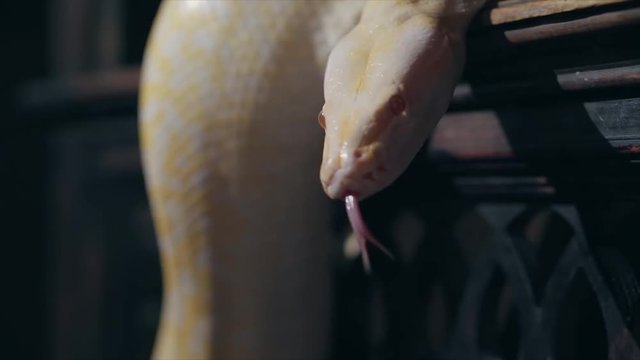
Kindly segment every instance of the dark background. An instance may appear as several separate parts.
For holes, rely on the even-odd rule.
[[[64,80],[78,78],[92,73],[113,71],[140,63],[145,40],[159,1],[139,1],[123,2],[114,24],[121,30],[118,49],[114,59],[101,60],[99,34],[102,30],[94,28],[101,13],[96,8],[100,2],[90,1],[35,1],[5,1],[1,6],[0,39],[2,46],[0,53],[0,164],[1,192],[0,201],[3,281],[3,328],[8,335],[3,342],[4,351],[26,359],[42,358],[51,356],[51,330],[48,326],[53,297],[51,284],[46,283],[53,276],[51,261],[52,257],[51,214],[60,209],[51,209],[51,194],[57,191],[53,178],[59,164],[51,161],[52,142],[62,128],[75,127],[87,121],[94,105],[84,106],[80,112],[73,99],[58,102],[58,106],[50,106],[51,100],[35,101],[33,93],[48,93],[40,89]],[[100,106],[113,116],[126,115],[135,119],[135,96],[128,96],[126,101],[110,99]],[[70,30],[82,35],[75,45],[80,50],[74,53],[68,50]],[[132,187],[130,184],[115,184],[112,189]],[[53,15],[62,8],[66,9],[58,19]]]
[[[365,277],[358,259],[338,259],[333,353],[336,358],[443,358],[434,355],[449,352],[452,358],[478,358],[480,354],[505,358],[543,358],[553,351],[560,359],[585,358],[640,358],[636,343],[640,336],[640,299],[638,247],[640,123],[639,114],[640,15],[637,1],[489,26],[483,17],[472,28],[466,74],[454,97],[451,112],[430,145],[397,184],[362,206],[375,232],[397,253],[402,253],[407,232],[398,231],[402,216],[424,227],[410,260],[390,262],[373,251],[376,277]],[[137,68],[158,1],[51,0],[3,2],[0,26],[0,109],[1,239],[3,245],[2,284],[4,339],[2,353],[24,359],[147,358],[152,344],[160,303],[159,267],[137,148],[136,112]],[[341,237],[346,229],[343,213],[336,211],[336,227]],[[535,323],[539,312],[551,319],[542,325]],[[557,337],[535,338],[558,328]],[[515,7],[528,1],[504,1]],[[574,256],[569,262],[559,260],[567,254]]]
[[[5,343],[9,354],[21,355],[25,358],[41,358],[44,353],[44,306],[45,302],[44,279],[44,229],[44,209],[43,198],[45,185],[41,180],[44,174],[43,147],[43,130],[41,125],[29,124],[18,116],[16,88],[26,81],[44,77],[51,73],[47,63],[48,45],[46,41],[47,31],[47,3],[35,1],[31,2],[3,2],[0,40],[3,45],[0,96],[2,116],[0,123],[0,155],[2,186],[2,199],[0,207],[2,216],[3,270],[3,300],[7,302],[3,307],[3,318],[10,320],[4,326],[9,337]]]

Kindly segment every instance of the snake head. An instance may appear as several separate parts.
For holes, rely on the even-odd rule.
[[[464,51],[463,35],[449,30],[432,18],[425,15],[389,14],[390,21],[372,23],[365,12],[360,23],[340,41],[330,54],[325,75],[324,89],[325,103],[318,117],[319,123],[326,130],[320,178],[326,194],[332,199],[344,199],[348,194],[363,199],[385,188],[404,172],[445,112],[463,67]]]

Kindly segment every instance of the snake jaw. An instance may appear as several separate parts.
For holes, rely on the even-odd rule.
[[[355,147],[346,142],[339,146],[339,155],[326,156],[321,167],[320,179],[325,192],[330,198],[342,200],[348,195],[355,195],[357,199],[362,200],[386,188],[395,178],[395,169],[390,170],[384,145],[380,142]]]
[[[321,179],[324,191],[330,198],[340,200],[344,199],[349,195],[355,196],[359,199],[363,199],[375,193],[379,188],[379,176],[374,169],[363,171],[359,170],[355,165],[348,165],[334,170],[325,178]]]
[[[376,239],[366,225],[362,216],[356,196],[352,195],[347,195],[345,198],[345,205],[348,217],[360,249],[364,268],[367,273],[371,273],[371,267],[369,255],[366,246],[367,242],[369,242],[375,246],[392,259],[395,259],[391,252]]]

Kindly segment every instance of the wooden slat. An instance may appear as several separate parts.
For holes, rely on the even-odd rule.
[[[136,67],[123,68],[102,73],[96,73],[75,76],[54,81],[49,81],[34,83],[21,89],[19,96],[21,108],[35,110],[43,108],[61,106],[69,106],[74,104],[101,101],[107,101],[111,99],[129,97],[134,100],[137,94],[140,75],[140,70]]]
[[[91,43],[91,33],[89,30],[93,20],[92,11],[93,1],[79,0],[50,0],[50,25],[49,40],[51,44],[49,47],[51,72],[57,76],[70,76],[86,69],[87,63],[87,44]]]
[[[504,37],[508,42],[513,44],[524,43],[538,40],[554,38],[571,35],[596,31],[611,28],[640,23],[640,8],[632,8],[628,9],[608,12],[594,15],[583,18],[561,22],[550,23],[518,29],[504,31]]]
[[[498,6],[488,11],[484,17],[486,22],[492,25],[496,25],[534,18],[573,11],[581,9],[618,3],[630,2],[633,0],[539,0],[535,1],[498,2]]]
[[[505,159],[515,157],[514,152],[500,123],[498,115],[493,111],[476,111],[473,112],[449,113],[439,122],[429,146],[429,151],[433,157],[444,161],[448,159],[455,160]]]
[[[545,79],[541,79],[534,76],[525,80],[496,82],[472,85],[468,83],[459,84],[455,89],[451,104],[453,107],[474,105],[479,107],[484,103],[504,102],[520,98],[528,98],[532,96],[549,95],[557,96],[559,92],[570,92],[588,90],[605,89],[636,86],[640,87],[640,63],[631,63],[633,64],[610,65],[610,67],[555,70],[555,82]]]
[[[580,103],[566,103],[554,106],[542,107],[503,107],[488,111],[460,112],[450,113],[445,116],[436,129],[429,147],[430,156],[439,161],[458,160],[484,160],[538,157],[578,157],[585,158],[594,156],[613,157],[622,155],[640,156],[640,98]]]
[[[468,198],[487,198],[495,201],[504,198],[510,199],[527,197],[528,198],[552,198],[557,194],[557,190],[552,184],[546,176],[493,176],[461,176],[453,178],[453,182],[458,192]]]
[[[589,70],[589,69],[582,70],[578,69],[563,71],[558,71],[557,78],[558,85],[561,89],[569,91],[619,86],[623,86],[640,85],[640,64],[634,64],[632,65],[615,67],[611,68]]]

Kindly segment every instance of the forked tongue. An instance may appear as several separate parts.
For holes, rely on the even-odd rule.
[[[371,267],[369,255],[366,246],[367,241],[371,243],[392,259],[394,258],[390,251],[385,248],[372,234],[366,225],[362,217],[357,198],[352,195],[345,196],[345,204],[348,217],[360,249],[364,268],[367,273],[371,273]]]

